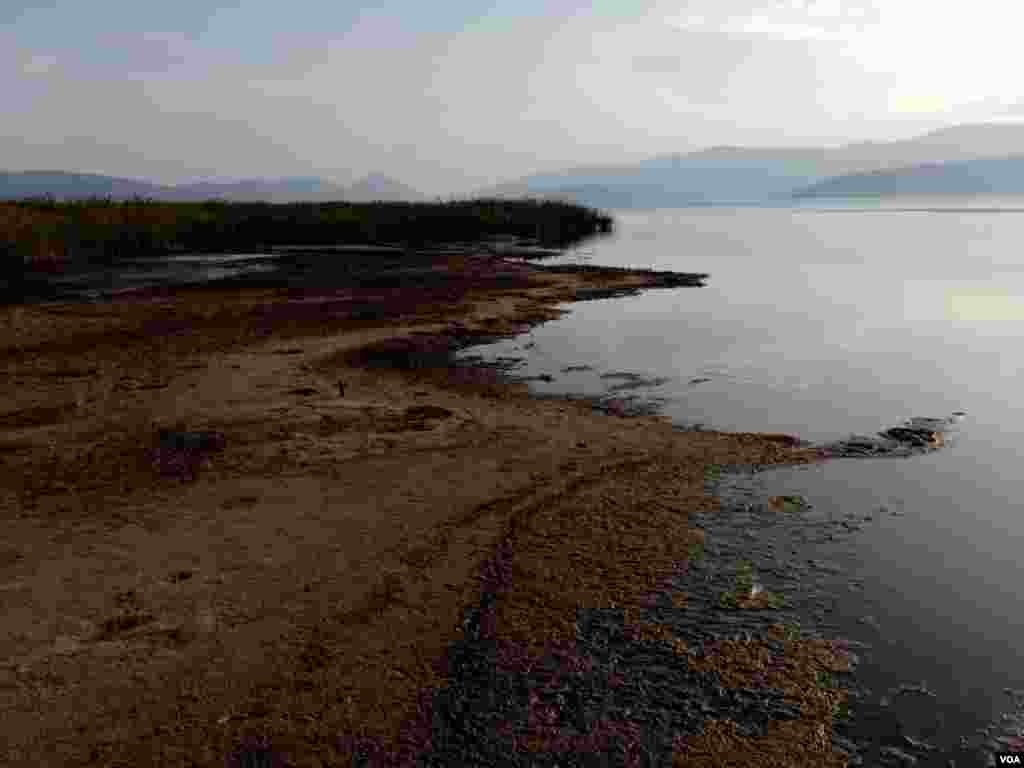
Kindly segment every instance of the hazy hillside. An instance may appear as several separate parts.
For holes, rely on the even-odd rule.
[[[175,199],[183,200],[223,199],[233,201],[262,201],[278,203],[305,201],[324,201],[345,199],[347,190],[342,186],[317,178],[294,178],[241,180],[236,182],[201,182],[176,186],[171,189]]]
[[[597,184],[581,184],[550,189],[533,195],[546,200],[555,200],[571,202],[600,209],[642,207],[645,200],[653,198],[661,193],[660,188],[654,187],[646,189],[624,186],[604,186]]]
[[[715,202],[758,202],[787,199],[795,192],[835,176],[1016,154],[1024,155],[1024,125],[1002,124],[957,126],[901,141],[856,143],[837,147],[808,147],[786,148],[760,147],[713,147],[686,154],[659,156],[626,166],[576,168],[533,175],[487,189],[480,193],[500,197],[556,193],[580,204],[610,207],[653,207]]]
[[[937,185],[924,191],[972,192],[978,190],[1005,192],[1016,191],[1016,163],[1006,158],[1024,157],[1024,124],[958,125],[910,139],[886,142],[860,142],[837,147],[740,147],[718,146],[684,154],[663,155],[628,164],[581,167],[535,174],[475,192],[473,196],[507,198],[527,196],[551,197],[602,208],[665,207],[713,203],[752,203],[787,200],[796,193],[818,195],[817,186],[832,178],[891,170],[898,173],[882,182],[884,188],[921,191],[920,186]],[[202,182],[168,187],[141,180],[80,173],[46,172],[0,173],[0,200],[49,194],[61,199],[101,196],[122,199],[138,196],[175,201],[212,199],[278,202],[348,200],[353,202],[424,200],[424,195],[393,178],[374,173],[346,187],[317,177],[261,178],[228,182]],[[867,190],[880,179],[837,182],[827,194],[841,194],[835,189]],[[967,162],[970,166],[927,171],[906,169]],[[973,164],[984,158],[998,158],[991,163]]]
[[[12,199],[24,197],[50,195],[62,199],[73,197],[96,197],[130,198],[135,196],[150,197],[162,197],[171,193],[172,188],[133,179],[112,177],[94,174],[72,173],[57,171],[32,171],[10,173],[0,172],[0,199]]]
[[[229,182],[200,182],[169,186],[138,180],[91,174],[54,171],[28,171],[24,172],[0,172],[0,200],[49,195],[61,200],[97,197],[108,197],[118,200],[140,197],[170,201],[197,201],[215,199],[234,201],[262,201],[278,203],[306,201],[322,202],[344,200],[358,202],[377,200],[404,201],[423,199],[417,191],[389,177],[373,174],[348,187],[315,177],[297,177],[273,179],[254,179]]]
[[[635,166],[612,169],[574,170],[539,175],[485,190],[480,194],[503,197],[556,194],[582,204],[609,207],[651,207],[713,202],[751,202],[764,199],[787,197],[793,189],[809,184],[822,177],[790,162],[774,162],[763,160],[746,163],[739,157],[718,163],[698,155],[667,158],[655,158]]]
[[[1004,158],[987,158],[965,161],[921,165],[833,177],[796,191],[793,196],[801,198],[897,195],[969,194],[1024,194],[1024,155]]]
[[[349,186],[345,193],[345,199],[357,202],[368,202],[377,200],[398,201],[415,201],[423,199],[423,195],[416,190],[392,178],[378,174],[371,174]]]
[[[826,175],[802,162],[764,157],[764,150],[748,160],[745,150],[737,150],[733,156],[720,158],[706,153],[656,158],[635,165],[609,169],[571,169],[559,172],[539,174],[484,190],[479,194],[500,197],[555,194],[581,204],[605,207],[641,207],[678,206],[696,203],[721,202],[745,202],[788,197],[794,189],[810,184]]]

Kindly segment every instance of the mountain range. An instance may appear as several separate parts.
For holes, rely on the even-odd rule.
[[[292,177],[272,179],[254,179],[225,182],[198,182],[169,186],[141,180],[92,174],[57,171],[24,171],[20,172],[0,172],[0,199],[13,199],[35,196],[51,195],[58,199],[76,199],[92,197],[109,197],[118,201],[138,197],[168,201],[195,201],[217,199],[236,201],[262,201],[278,203],[304,201],[344,201],[359,202],[378,200],[413,201],[423,199],[420,193],[396,180],[380,174],[372,174],[346,187],[317,177]]]
[[[923,164],[904,168],[890,169],[832,177],[796,191],[793,196],[799,198],[842,197],[856,197],[890,195],[1024,195],[1024,155],[1014,155],[1009,157],[985,158],[955,162]]]
[[[562,171],[536,174],[482,190],[481,194],[498,197],[529,195],[568,200],[600,207],[661,207],[721,203],[756,203],[826,195],[879,195],[909,192],[931,194],[1017,193],[1024,190],[1024,170],[1019,159],[1024,156],[1024,124],[984,124],[955,126],[906,140],[854,143],[836,147],[803,147],[791,148],[718,146],[686,154],[658,156],[632,165],[579,167]]]
[[[525,196],[565,200],[599,208],[673,207],[700,204],[761,203],[811,197],[904,194],[1024,194],[1024,123],[958,125],[908,139],[883,142],[859,142],[836,147],[746,147],[718,146],[684,154],[661,155],[629,164],[578,167],[536,174],[475,191],[471,196],[505,198]],[[203,182],[166,186],[145,181],[92,174],[49,171],[0,173],[0,200],[49,194],[60,199],[96,196],[120,199],[139,197],[173,201],[219,199],[236,201],[259,200],[272,202],[319,201],[422,200],[425,196],[393,178],[374,173],[347,187],[316,177],[241,180],[232,182]]]

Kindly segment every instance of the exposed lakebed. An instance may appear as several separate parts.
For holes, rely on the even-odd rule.
[[[591,263],[712,273],[706,288],[615,297],[599,291],[564,319],[536,327],[529,335],[466,351],[462,361],[493,360],[544,396],[586,395],[611,414],[663,412],[684,429],[710,428],[795,434],[846,458],[819,466],[728,474],[716,482],[727,512],[694,522],[707,530],[707,557],[693,566],[679,586],[692,596],[688,607],[666,615],[684,637],[706,632],[757,637],[768,620],[782,620],[801,633],[848,640],[860,660],[849,683],[857,692],[844,733],[867,764],[985,765],[987,754],[1021,734],[1024,675],[1024,597],[1020,592],[1024,530],[1017,454],[1024,429],[1016,374],[1024,365],[1016,343],[1024,324],[1014,302],[1024,291],[1015,245],[1024,235],[1024,218],[983,213],[847,212],[841,218],[789,210],[709,211],[642,212],[619,216],[620,235],[592,246]],[[273,285],[283,273],[303,280],[303,254],[284,254],[288,269],[272,274],[265,254],[209,258],[209,268],[244,271],[206,275]],[[876,435],[916,417],[944,417],[962,409],[970,414],[940,449]],[[729,596],[756,585],[781,602],[762,611],[729,610]],[[697,678],[677,679],[704,692],[705,717],[718,713],[743,721],[730,702],[716,700]],[[89,299],[89,277],[78,275],[65,296]],[[102,286],[95,299],[141,283],[133,279]],[[780,713],[767,693],[749,711]],[[647,685],[642,667],[657,663],[638,652],[633,669]],[[614,622],[594,623],[594,637],[614,632]],[[180,276],[196,279],[196,265],[181,264]]]

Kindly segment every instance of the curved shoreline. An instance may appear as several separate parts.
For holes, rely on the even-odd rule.
[[[330,289],[307,277],[288,287],[157,291],[108,303],[3,308],[0,456],[7,478],[1,502],[9,532],[0,566],[13,627],[0,652],[7,709],[19,728],[8,754],[38,765],[221,765],[241,740],[265,738],[296,766],[346,760],[360,750],[372,764],[400,764],[421,752],[451,759],[474,744],[450,728],[456,693],[473,691],[474,652],[507,679],[541,686],[501,718],[486,721],[497,752],[524,762],[567,750],[610,749],[625,765],[638,750],[670,747],[680,765],[706,765],[728,749],[745,762],[762,755],[789,765],[841,765],[828,734],[842,691],[821,683],[818,672],[844,669],[842,650],[825,642],[778,637],[775,668],[763,668],[757,646],[737,645],[694,656],[659,623],[646,605],[689,560],[703,536],[687,525],[688,512],[717,508],[703,487],[707,470],[721,465],[803,463],[821,458],[776,436],[677,431],[659,417],[610,418],[581,403],[538,400],[487,370],[445,365],[453,349],[559,317],[558,303],[651,288],[699,284],[695,276],[593,268],[538,268],[492,257],[453,256],[421,266],[413,288],[407,269],[368,285]],[[642,683],[597,650],[602,632],[622,637],[632,652],[657,652],[726,690],[744,690],[759,664],[799,716],[737,728],[733,693],[695,714],[702,728],[652,735],[614,699]],[[569,687],[591,685],[595,673],[615,690],[610,708],[574,725],[531,674],[553,658],[570,667]],[[160,427],[213,429],[224,436],[224,451],[189,457],[190,477],[162,477],[145,458]],[[579,626],[580,612],[617,615],[593,636]]]

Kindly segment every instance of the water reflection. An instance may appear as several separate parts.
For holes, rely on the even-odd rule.
[[[588,248],[590,263],[710,272],[706,288],[648,292],[638,297],[570,305],[570,314],[531,333],[532,350],[515,339],[473,353],[521,356],[523,375],[551,374],[553,380],[530,382],[535,392],[610,395],[608,373],[626,371],[667,380],[633,394],[663,400],[662,412],[681,425],[797,434],[811,441],[826,441],[880,430],[915,416],[943,417],[960,410],[969,414],[941,451],[914,458],[839,460],[820,467],[771,471],[757,476],[758,494],[805,496],[819,514],[837,520],[870,514],[848,548],[822,541],[812,558],[842,566],[835,578],[836,610],[829,618],[836,633],[867,645],[857,677],[864,688],[854,732],[881,746],[913,750],[906,738],[935,743],[937,751],[917,754],[921,765],[985,765],[985,752],[1024,724],[1014,691],[1024,690],[1024,482],[1018,465],[1024,425],[1019,375],[1024,362],[1020,336],[1024,290],[1019,244],[1024,238],[1024,205],[975,200],[937,214],[934,200],[887,209],[835,210],[728,208],[620,212],[615,235]],[[924,681],[931,696],[903,691]],[[562,374],[566,365],[593,367]]]

